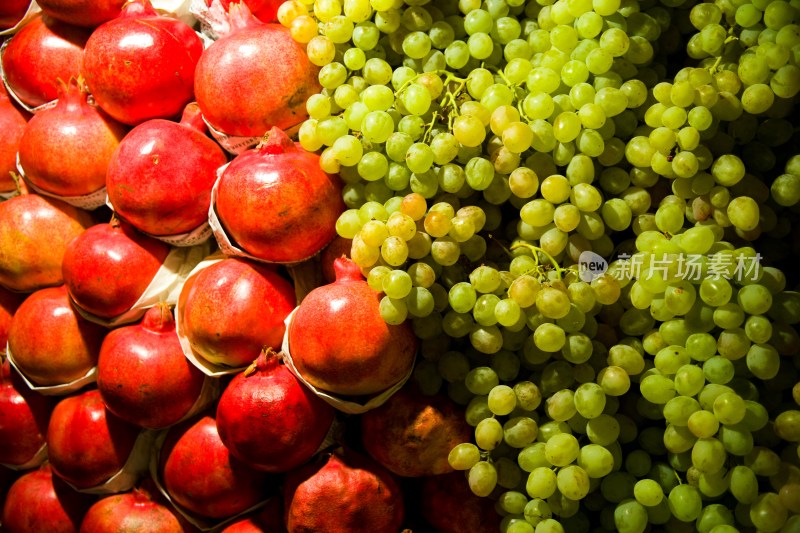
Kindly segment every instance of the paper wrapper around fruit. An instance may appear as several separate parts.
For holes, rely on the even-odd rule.
[[[403,378],[389,388],[379,394],[373,396],[364,402],[357,402],[318,388],[307,381],[297,369],[294,364],[291,354],[289,342],[289,332],[292,319],[298,308],[297,307],[285,318],[286,329],[281,350],[284,362],[288,369],[306,386],[316,395],[341,412],[352,414],[361,414],[381,406],[405,384],[413,373],[413,364]]]
[[[31,1],[27,11],[20,21],[14,26],[10,28],[0,31],[0,36],[12,35],[21,29],[25,25],[33,19],[41,10],[35,0]]]
[[[154,235],[138,229],[142,233],[148,236],[176,247],[191,247],[203,244],[210,240],[212,233],[211,227],[209,226],[208,222],[204,222],[198,227],[187,233],[171,235]],[[116,211],[108,196],[106,196],[105,203],[115,214],[121,221],[126,219],[118,213]]]
[[[37,385],[30,380],[20,368],[16,365],[12,351],[7,342],[6,349],[6,355],[10,363],[30,389],[47,396],[63,396],[75,392],[96,381],[96,375],[97,371],[96,366],[90,369],[81,377],[71,382],[62,384],[45,386]]]
[[[105,186],[89,194],[78,196],[63,196],[46,191],[37,186],[28,179],[19,159],[19,153],[16,154],[16,167],[19,174],[23,179],[29,189],[41,195],[57,199],[76,207],[91,211],[105,204],[107,195]]]
[[[193,270],[210,251],[210,243],[206,242],[197,246],[180,248],[173,247],[170,251],[148,286],[139,298],[128,311],[115,317],[107,318],[97,316],[83,309],[76,302],[72,301],[75,308],[83,317],[90,321],[110,328],[138,321],[148,309],[159,303],[176,304],[183,284]]]
[[[217,129],[204,118],[204,121],[212,137],[228,152],[233,155],[238,155],[247,150],[255,147],[263,140],[264,136],[238,136],[225,133]],[[302,122],[284,130],[289,137],[294,138],[298,132],[302,123]]]
[[[205,0],[191,0],[189,10],[192,15],[200,22],[200,28],[204,38],[213,41],[229,33],[230,29],[227,12],[219,0],[213,0],[210,7]]]
[[[22,471],[34,469],[41,465],[47,458],[47,444],[45,443],[30,460],[22,464],[17,465],[4,463],[0,463],[1,466],[17,471]]]
[[[160,452],[167,435],[168,431],[162,431],[156,436],[153,448],[153,452],[150,456],[149,469],[149,473],[163,497],[188,521],[197,528],[202,531],[220,530],[225,526],[263,507],[271,498],[266,499],[245,510],[238,514],[222,520],[214,520],[199,516],[185,509],[172,499],[167,491],[161,482],[159,468]]]

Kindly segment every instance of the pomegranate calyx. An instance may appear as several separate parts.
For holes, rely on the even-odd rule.
[[[159,14],[152,5],[149,0],[130,0],[122,9],[119,18],[139,18],[153,16],[159,16]]]
[[[175,322],[169,304],[161,302],[147,310],[141,324],[144,329],[156,333],[168,332],[175,329]]]
[[[279,365],[282,360],[282,356],[280,353],[276,353],[271,347],[264,347],[258,357],[245,371],[244,375],[247,377],[259,372],[264,372],[273,367]]]
[[[333,265],[336,282],[349,281],[363,281],[364,278],[360,268],[355,262],[343,255],[343,256],[335,259]]]
[[[181,125],[185,126],[204,134],[208,131],[207,126],[199,106],[196,102],[191,102],[184,107],[180,123]]]
[[[249,7],[243,0],[235,3],[231,2],[228,9],[228,20],[230,27],[230,34],[252,27],[263,25],[265,24],[262,22],[253,15]]]
[[[273,155],[282,154],[295,149],[294,143],[284,131],[277,127],[273,126],[265,135],[263,139],[256,148],[260,154],[268,154]]]

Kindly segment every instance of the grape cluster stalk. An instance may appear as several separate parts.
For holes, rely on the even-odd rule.
[[[800,531],[800,335],[800,296],[791,258],[797,256],[800,168],[796,105],[800,84],[800,1],[770,0],[289,0],[280,7],[279,19],[318,67],[322,91],[308,99],[298,138],[303,148],[320,153],[320,167],[343,178],[346,209],[335,226],[372,287],[381,293],[380,314],[390,325],[410,321],[423,346],[413,375],[425,395],[444,391],[464,409],[475,438],[454,447],[447,458],[476,495],[494,499],[503,533],[690,531],[709,533]]]

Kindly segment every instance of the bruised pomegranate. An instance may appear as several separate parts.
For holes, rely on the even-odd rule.
[[[94,225],[70,242],[65,253],[62,265],[63,276],[70,295],[78,306],[98,316],[108,318],[120,315],[132,307],[148,287],[170,251],[169,245],[140,233],[127,223],[114,218],[110,223]]]
[[[12,292],[0,286],[0,354],[5,354],[7,340],[12,318],[17,309],[26,296],[19,293]]]
[[[207,221],[212,188],[216,179],[216,169],[227,162],[227,157],[219,145],[205,135],[206,130],[198,106],[190,103],[186,108],[180,123],[156,118],[141,124],[130,131],[112,156],[107,175],[107,195],[116,212],[141,231],[154,235],[173,235],[191,231]]]
[[[398,532],[404,516],[403,496],[396,482],[388,471],[367,457],[357,454],[348,448],[322,457],[287,474],[284,486],[285,516],[288,533],[322,532],[329,533],[353,533]]]
[[[4,86],[0,82],[0,131],[4,132],[0,139],[0,192],[14,191],[15,183],[11,173],[17,173],[16,164],[16,155],[19,149],[21,139],[30,115],[12,102],[7,93]]]
[[[0,6],[0,30],[3,30],[14,27],[23,17],[27,11],[31,0],[5,0]]]
[[[265,350],[250,368],[235,377],[222,394],[217,409],[217,425],[220,437],[234,456],[258,469],[270,472],[285,472],[305,463],[314,455],[323,441],[334,419],[335,411],[330,405],[316,396],[295,377],[281,362],[280,357],[270,350]]]
[[[285,332],[284,320],[296,305],[295,292],[291,283],[275,271],[274,267],[236,258],[227,258],[200,271],[185,284],[181,296],[181,329],[195,351],[203,358],[213,363],[240,368],[253,362],[264,347],[279,348]]]
[[[29,292],[40,288],[63,283],[62,261],[68,243],[93,223],[92,218],[87,212],[55,199],[32,194],[23,194],[0,203],[0,284],[12,290]]]
[[[270,478],[266,473],[257,471],[232,456],[220,439],[215,419],[209,415],[189,420],[170,428],[160,454],[160,469],[162,483],[172,500],[193,513],[210,518],[224,518],[243,512],[265,498]]]
[[[11,370],[9,362],[6,360],[0,363],[0,463],[11,465],[23,465],[32,460],[45,443],[45,435],[53,405],[50,399],[29,389],[16,372]]]
[[[336,281],[313,290],[307,295],[298,308],[289,326],[289,342],[294,365],[303,377],[314,386],[337,394],[350,395],[366,395],[383,391],[401,380],[411,370],[417,346],[417,339],[407,322],[400,325],[388,325],[380,315],[379,306],[380,294],[369,287],[356,264],[347,258],[337,258],[334,263]]]
[[[347,239],[337,235],[323,250],[320,255],[321,271],[322,276],[326,283],[332,283],[336,278],[334,267],[334,260],[343,256],[349,258],[352,245],[352,239]]]
[[[44,13],[54,18],[72,25],[93,28],[118,16],[126,0],[37,0],[37,3]]]
[[[86,44],[83,72],[87,84],[98,105],[115,119],[126,124],[135,125],[152,118],[170,118],[178,115],[186,104],[192,100],[194,72],[203,49],[202,41],[190,26],[174,18],[159,15],[148,0],[131,0],[122,10],[120,16],[105,23],[94,31]]]
[[[48,456],[55,473],[76,487],[84,489],[100,485],[109,479],[125,465],[133,448],[140,429],[108,412],[98,390],[90,390],[79,394],[64,398],[54,407],[47,432]]]
[[[253,256],[269,261],[286,263],[299,262],[318,252],[335,237],[335,223],[344,206],[341,196],[341,183],[339,179],[320,170],[318,156],[302,149],[278,128],[271,128],[267,140],[254,149],[246,151],[235,158],[222,174],[217,190],[216,211],[228,235],[242,248]]]
[[[106,331],[102,326],[88,321],[79,315],[71,305],[66,287],[60,286],[38,290],[27,298],[18,309],[12,320],[8,338],[8,345],[12,353],[15,364],[29,379],[39,385],[48,386],[68,383],[82,377],[96,364],[102,341]]]
[[[283,502],[281,498],[276,496],[269,499],[261,510],[256,514],[239,519],[222,529],[220,533],[286,533],[283,518]]]
[[[101,348],[98,365],[97,384],[102,398],[109,410],[124,420],[146,428],[157,429],[167,427],[177,422],[186,415],[196,402],[201,392],[205,375],[185,358],[179,343],[172,314],[167,304],[159,304],[149,309],[140,324],[119,328],[111,331],[105,338]]]
[[[90,34],[89,30],[68,25],[44,15],[36,17],[26,24],[9,42],[2,56],[2,65],[7,84],[22,101],[29,106],[36,107],[58,98],[58,79],[67,80],[80,74],[83,57],[83,51]]]
[[[160,494],[157,487],[150,479],[146,479],[140,486],[127,493],[115,494],[102,498],[89,508],[81,524],[80,533],[131,533],[149,531],[161,533],[180,533],[197,531],[184,518],[168,504]]]
[[[422,513],[425,519],[435,528],[438,533],[495,533],[500,530],[500,517],[495,510],[493,500],[475,495],[470,489],[463,472],[453,472],[448,474],[433,476],[426,478],[423,484],[422,495]]]
[[[8,492],[2,514],[3,531],[7,533],[24,533],[37,532],[60,533],[77,533],[83,517],[94,500],[93,496],[77,492],[55,476],[54,477],[49,463],[45,463],[39,469],[26,473],[16,480]]]
[[[216,41],[206,50],[197,66],[194,84],[196,99],[206,119],[215,128],[231,135],[261,136],[272,128],[287,129],[298,124],[307,118],[305,103],[307,98],[321,89],[318,80],[319,69],[310,62],[305,52],[305,47],[294,41],[288,29],[279,24],[266,24],[253,17],[245,3],[231,3],[229,9],[230,33]]]
[[[80,196],[94,192],[105,186],[108,164],[113,153],[127,131],[126,127],[107,116],[105,112],[87,102],[87,93],[83,92],[76,79],[72,78],[66,85],[62,82],[58,95],[59,100],[55,107],[37,113],[26,126],[19,148],[19,160],[27,178],[32,184],[47,192],[63,196]]]
[[[443,394],[425,396],[414,383],[408,383],[385,403],[361,416],[362,441],[367,452],[382,465],[397,475],[408,477],[418,477],[442,474],[452,471],[447,459],[450,450],[457,444],[470,441],[474,429],[466,422],[464,410]]]

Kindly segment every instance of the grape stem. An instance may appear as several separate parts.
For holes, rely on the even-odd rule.
[[[535,252],[534,258],[538,265],[538,257],[536,253],[540,253],[546,257],[552,265],[554,269],[558,274],[560,279],[562,278],[566,269],[560,267],[557,261],[548,253],[541,248],[526,242],[517,242],[511,246],[510,250],[512,251],[516,249],[523,248],[527,248],[534,252]]]

